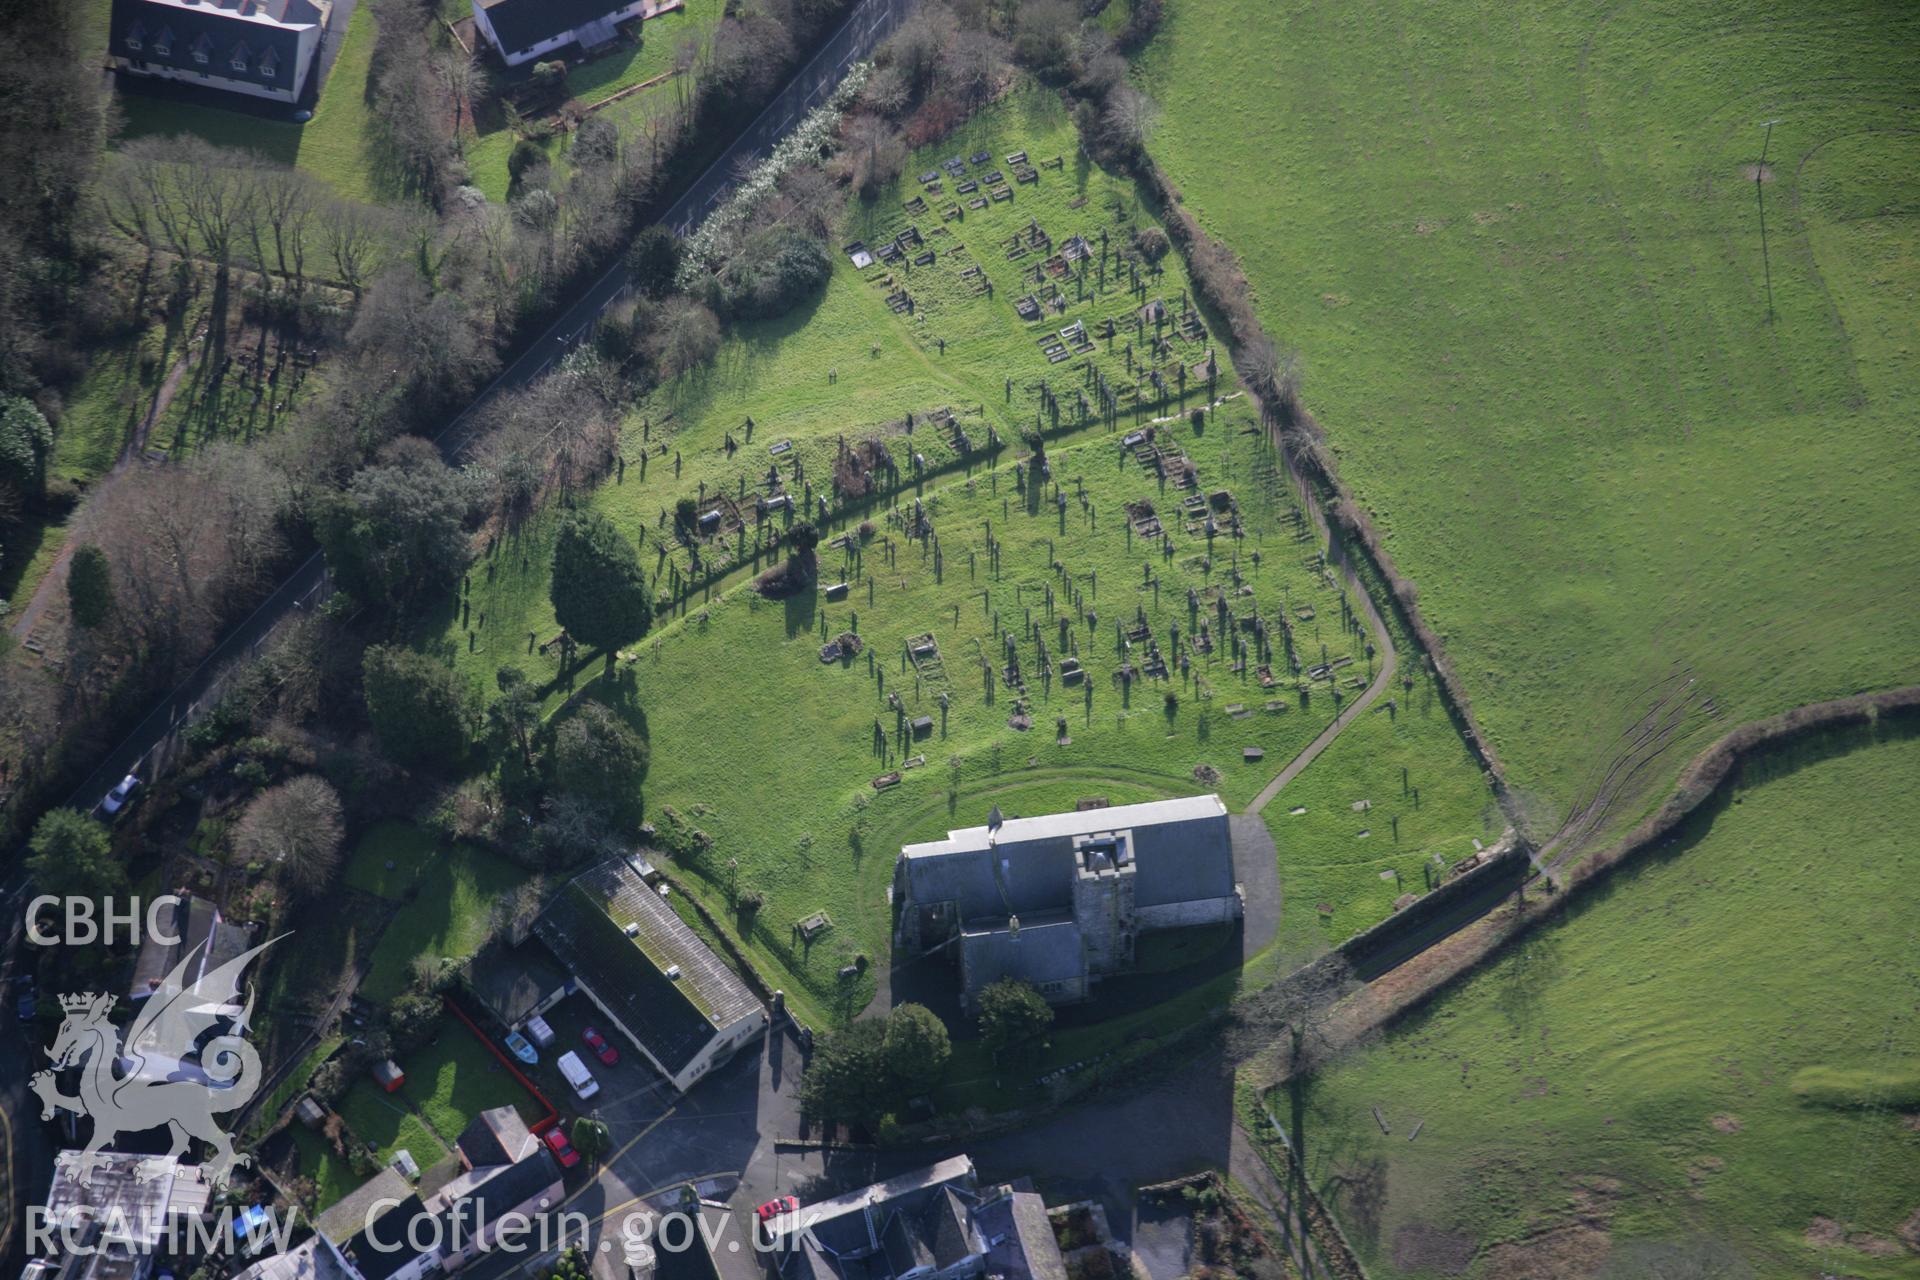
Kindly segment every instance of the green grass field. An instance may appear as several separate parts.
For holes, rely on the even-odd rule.
[[[433,1131],[451,1148],[474,1117],[485,1110],[504,1105],[514,1105],[529,1124],[546,1114],[492,1054],[462,1023],[450,1016],[443,1019],[438,1040],[410,1056],[404,1065],[408,1078],[400,1093],[410,1100]]]
[[[1920,63],[1920,15],[1909,5],[1840,0],[1779,8],[1672,4],[1271,5],[1255,23],[1236,0],[1182,0],[1138,73],[1164,110],[1151,148],[1202,220],[1245,259],[1267,327],[1303,355],[1306,398],[1456,661],[1479,716],[1543,833],[1592,795],[1621,733],[1650,707],[1649,687],[1675,672],[1695,683],[1667,752],[1627,781],[1608,820],[1615,831],[1659,801],[1682,762],[1727,726],[1800,703],[1911,680],[1920,662],[1920,616],[1905,599],[1920,570],[1920,479],[1909,450],[1920,363],[1915,337],[1920,149],[1910,118]],[[1765,189],[1774,319],[1769,321],[1753,170],[1774,118]]]
[[[1282,962],[1295,963],[1382,920],[1405,892],[1424,892],[1441,870],[1502,836],[1506,821],[1446,710],[1438,687],[1395,614],[1384,615],[1401,658],[1398,677],[1390,691],[1396,706],[1391,712],[1379,706],[1348,726],[1312,765],[1276,794],[1262,815],[1280,853],[1282,908],[1278,948]]]
[[[1555,1274],[1583,1276],[1605,1248],[1706,1238],[1748,1257],[1758,1275],[1911,1276],[1913,1255],[1894,1235],[1920,1207],[1920,1131],[1899,1110],[1915,1103],[1885,1089],[1842,1100],[1892,1105],[1831,1107],[1799,1095],[1824,1080],[1894,1087],[1920,1067],[1914,830],[1920,806],[1910,782],[1920,768],[1920,740],[1910,734],[1870,743],[1858,736],[1761,762],[1729,804],[1710,805],[1666,848],[1624,872],[1440,1001],[1309,1083],[1304,1101],[1309,1170],[1377,1277],[1426,1275],[1419,1261],[1479,1249],[1473,1275],[1518,1275],[1521,1256],[1558,1260]],[[1828,1250],[1810,1246],[1828,1218],[1861,1238]],[[1285,1122],[1291,1102],[1284,1092],[1272,1101]],[[1393,1131],[1383,1136],[1371,1108],[1378,1107]]]
[[[523,878],[522,870],[500,856],[465,845],[434,851],[430,836],[414,828],[387,823],[370,834],[350,862],[347,875],[349,885],[390,896],[412,894],[389,924],[372,954],[371,966],[359,991],[369,999],[381,1003],[404,991],[410,978],[409,965],[421,954],[464,961],[485,939],[494,902]],[[386,872],[383,863],[390,857],[396,862],[395,872]],[[404,869],[418,867],[411,877]]]
[[[909,224],[901,202],[921,194],[914,176],[950,155],[1027,150],[1034,161],[1063,160],[1005,203],[942,224],[937,201],[918,222],[937,263],[893,273],[918,301],[912,316],[887,309],[886,268],[857,271],[841,257],[825,295],[793,316],[739,330],[712,367],[658,392],[628,427],[625,477],[590,500],[640,542],[649,569],[690,569],[690,552],[658,520],[680,494],[726,494],[746,511],[747,525],[700,548],[706,566],[760,568],[751,506],[773,458],[802,507],[829,483],[840,442],[882,438],[910,482],[916,452],[925,470],[902,501],[920,499],[940,541],[939,565],[890,506],[836,511],[828,535],[853,534],[852,549],[822,545],[820,583],[852,582],[847,599],[764,600],[734,571],[639,645],[620,699],[653,742],[648,813],[672,809],[715,841],[692,875],[713,908],[723,914],[727,858],[739,860],[738,883],[768,896],[746,943],[810,1019],[830,1020],[860,1007],[869,990],[840,991],[834,974],[857,953],[884,958],[890,919],[884,893],[899,843],[982,820],[992,790],[1046,779],[1049,806],[1137,785],[1153,795],[1208,790],[1193,770],[1212,764],[1229,803],[1240,807],[1338,711],[1334,688],[1318,680],[1303,699],[1282,651],[1273,660],[1278,686],[1262,690],[1252,663],[1238,674],[1217,607],[1289,621],[1302,666],[1346,657],[1337,697],[1350,697],[1369,669],[1363,637],[1344,623],[1340,595],[1318,566],[1287,485],[1243,401],[1227,400],[1196,432],[1175,392],[1108,427],[1096,418],[1081,426],[1072,396],[1092,365],[1123,384],[1134,309],[1155,296],[1176,308],[1185,285],[1176,260],[1138,296],[1116,259],[1062,284],[1066,312],[1026,325],[1013,313],[1040,252],[1009,259],[1006,238],[1035,221],[1060,243],[1075,232],[1118,248],[1144,220],[1131,187],[1076,162],[1072,129],[1054,99],[1027,91],[986,112],[937,150],[914,157],[897,194],[856,210],[845,238],[875,243]],[[535,522],[473,572],[468,633],[453,619],[443,634],[477,685],[512,663],[561,696],[555,659],[528,652],[527,637],[556,631],[546,599],[550,522]],[[1402,824],[1411,874],[1428,851],[1457,861],[1482,828],[1457,736],[1412,730],[1445,719],[1424,688],[1394,724],[1366,728],[1419,785],[1442,797],[1431,823]],[[1150,474],[1120,446],[1129,429],[1164,412],[1159,437],[1197,465],[1200,494],[1232,490],[1247,536],[1208,538],[1176,487]],[[1165,654],[1206,624],[1215,647],[1170,681],[1117,685],[1117,624],[1141,611]],[[1111,316],[1127,327],[1078,359],[1048,364],[1037,339],[1074,322]],[[1356,928],[1386,913],[1375,868],[1327,874],[1325,893],[1366,899],[1322,929]],[[1047,451],[1059,490],[1015,483],[1018,433],[1039,423],[1054,437]],[[982,667],[1002,664],[1005,632],[1015,634],[1030,696],[1031,730],[1010,728],[1015,693]],[[1093,675],[1079,687],[1039,679],[1029,609],[1056,660],[1070,648]],[[1124,505],[1152,501],[1176,548],[1133,534]],[[916,683],[904,642],[931,630],[943,670]],[[928,737],[902,744],[889,693],[937,722]],[[836,929],[809,951],[790,940],[791,923],[825,909]],[[821,644],[855,629],[868,647],[851,665],[818,661]],[[1160,367],[1203,361],[1209,343],[1176,339]],[[925,760],[890,791],[868,785],[906,758]],[[1037,407],[1043,377],[1064,403],[1058,426]],[[977,265],[994,284],[993,299],[974,293],[961,273]],[[926,415],[949,405],[968,444]],[[1190,375],[1185,408],[1205,401],[1204,381]],[[1385,830],[1367,849],[1378,860],[1392,845]],[[862,547],[855,525],[866,515],[877,529]],[[1262,765],[1241,763],[1247,745],[1266,749]],[[1069,743],[1056,744],[1055,715],[1067,716]],[[986,547],[989,527],[1002,556],[996,573]]]
[[[407,1080],[394,1094],[386,1094],[367,1078],[353,1082],[337,1108],[357,1140],[377,1146],[377,1158],[384,1164],[400,1149],[408,1150],[423,1170],[448,1154],[467,1125],[482,1111],[498,1106],[513,1105],[530,1124],[545,1112],[459,1020],[448,1016],[440,1022],[437,1040],[400,1060]],[[292,1129],[302,1172],[315,1180],[322,1211],[365,1181],[353,1173],[349,1162],[332,1151],[322,1136],[295,1124]],[[300,1091],[293,1086],[287,1100]]]

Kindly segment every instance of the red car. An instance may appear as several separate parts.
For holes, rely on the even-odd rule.
[[[758,1207],[756,1211],[757,1218],[763,1223],[767,1223],[780,1216],[789,1213],[797,1213],[801,1205],[795,1196],[785,1196],[767,1202]]]
[[[564,1133],[558,1126],[546,1130],[542,1138],[554,1156],[564,1168],[571,1168],[577,1165],[581,1159],[580,1153],[572,1147]]]
[[[605,1065],[612,1066],[619,1062],[619,1051],[595,1028],[590,1025],[583,1029],[582,1039],[596,1054]]]

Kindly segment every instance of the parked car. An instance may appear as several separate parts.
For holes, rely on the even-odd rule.
[[[533,1045],[520,1032],[512,1031],[506,1036],[504,1042],[509,1049],[519,1060],[529,1065],[537,1065],[538,1055]]]
[[[785,1214],[799,1212],[800,1204],[796,1197],[789,1195],[766,1202],[756,1209],[756,1217],[763,1223],[767,1223]]]
[[[585,1100],[597,1093],[600,1087],[576,1052],[568,1051],[557,1058],[557,1066],[578,1098]]]
[[[21,1023],[33,1021],[37,1011],[37,994],[33,977],[24,974],[15,978],[13,986],[16,1014]]]
[[[557,1125],[544,1132],[543,1139],[550,1151],[563,1168],[571,1168],[579,1164],[581,1157],[579,1152],[574,1149],[561,1129]]]
[[[136,789],[141,785],[141,781],[136,775],[129,773],[101,800],[101,809],[109,815],[116,815],[127,805]]]
[[[583,1029],[582,1039],[596,1054],[602,1063],[609,1066],[616,1065],[619,1060],[618,1050],[594,1027],[590,1025]]]

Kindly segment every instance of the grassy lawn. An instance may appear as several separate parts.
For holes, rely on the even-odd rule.
[[[355,1081],[338,1108],[359,1141],[376,1144],[383,1164],[399,1149],[408,1149],[423,1170],[448,1153],[468,1124],[483,1110],[513,1104],[530,1124],[544,1114],[527,1092],[462,1024],[450,1017],[442,1021],[437,1041],[403,1058],[406,1083],[395,1094],[385,1094],[369,1080]],[[323,1209],[365,1181],[352,1173],[349,1162],[334,1154],[322,1137],[296,1125],[292,1130],[304,1172],[319,1184],[319,1207]]]
[[[369,1000],[382,1003],[403,991],[409,982],[409,963],[422,954],[459,960],[471,955],[485,938],[494,901],[525,877],[517,866],[495,854],[467,846],[455,846],[435,854],[418,873],[414,895],[396,914],[375,948],[370,969],[359,991]],[[372,837],[397,858],[418,857],[419,843],[431,843],[423,834],[413,843],[384,826]],[[380,866],[385,860],[377,857],[363,859],[358,849],[349,869],[350,885],[373,875],[364,863]],[[384,882],[388,888],[400,888],[402,880],[396,876]]]
[[[482,1111],[504,1105],[514,1105],[529,1124],[546,1114],[478,1039],[457,1019],[446,1017],[436,1042],[410,1055],[402,1065],[408,1078],[399,1095],[413,1104],[428,1125],[450,1148],[473,1118]]]
[[[127,121],[120,141],[153,135],[193,133],[217,145],[259,152],[268,159],[312,173],[344,198],[370,202],[396,198],[394,187],[371,143],[367,89],[377,22],[368,4],[357,5],[349,21],[344,44],[320,94],[312,119],[303,124],[261,118],[241,111],[145,96],[136,90],[118,96]],[[106,0],[94,0],[105,25]]]
[[[1036,221],[1060,243],[1075,232],[1119,248],[1145,222],[1131,187],[1078,162],[1071,127],[1052,98],[1025,92],[983,115],[939,149],[914,157],[898,192],[854,212],[845,237],[874,243],[909,224],[901,202],[921,194],[913,176],[951,155],[1011,152],[1064,161],[1014,199],[942,224],[938,200],[917,222],[939,261],[894,275],[917,299],[912,316],[888,310],[884,268],[859,272],[841,257],[825,295],[796,314],[737,332],[711,368],[658,392],[628,426],[625,477],[590,499],[638,541],[664,587],[671,565],[690,570],[690,549],[661,530],[659,516],[682,494],[727,494],[746,508],[748,525],[700,547],[704,565],[761,568],[751,506],[773,458],[804,510],[831,477],[840,442],[882,438],[909,481],[916,453],[925,466],[918,494],[941,547],[908,541],[901,512],[881,506],[835,512],[828,534],[855,533],[853,548],[822,547],[821,582],[851,581],[847,598],[762,599],[733,574],[645,641],[614,696],[652,740],[649,816],[670,806],[715,842],[691,870],[694,887],[724,914],[728,858],[739,860],[738,883],[768,897],[745,944],[812,1021],[842,1017],[868,995],[839,988],[835,972],[861,951],[878,962],[888,951],[887,883],[898,844],[982,820],[991,796],[1032,776],[1046,793],[1022,802],[1034,813],[1095,793],[1112,799],[1204,791],[1196,765],[1220,769],[1219,790],[1238,808],[1332,717],[1370,661],[1304,531],[1292,493],[1242,400],[1228,400],[1196,430],[1181,413],[1181,398],[1081,424],[1072,396],[1096,368],[1118,386],[1140,379],[1125,366],[1137,306],[1160,297],[1177,311],[1185,283],[1175,259],[1137,295],[1117,257],[1062,285],[1067,311],[1029,326],[1013,313],[1040,253],[1009,259],[1006,239]],[[520,665],[559,699],[565,679],[526,639],[556,631],[546,598],[550,521],[511,534],[473,579],[470,634],[447,624],[462,669],[484,686],[501,663]],[[1247,536],[1208,538],[1175,489],[1120,447],[1125,432],[1164,412],[1160,437],[1196,463],[1201,494],[1232,490]],[[1118,622],[1143,615],[1168,656],[1176,627],[1192,666],[1168,682],[1118,683]],[[1276,689],[1232,669],[1231,639],[1216,613],[1221,602],[1274,628]],[[1417,786],[1475,789],[1457,742],[1424,734],[1403,752]],[[1114,315],[1124,328],[1078,360],[1048,364],[1037,339],[1079,319],[1093,326]],[[1476,804],[1439,805],[1419,847],[1463,857],[1479,828]],[[982,669],[1003,662],[1003,632],[1015,636],[1028,682],[1032,730],[1010,727],[1015,692]],[[1015,480],[1019,432],[1043,426],[1057,490]],[[1300,695],[1276,631],[1285,615],[1303,666],[1346,657],[1337,692],[1322,680]],[[1093,675],[1079,686],[1040,680],[1029,612],[1056,660],[1071,651]],[[1131,530],[1124,505],[1149,500],[1172,535],[1173,553]],[[904,658],[907,637],[933,631],[944,669],[918,680]],[[833,917],[835,931],[808,951],[791,942],[790,924],[819,909]],[[868,649],[851,663],[821,664],[817,649],[842,631],[858,631]],[[935,717],[927,737],[903,743],[886,695],[896,691],[905,717]],[[1209,342],[1175,340],[1161,368],[1204,361]],[[906,758],[925,759],[889,791],[868,784]],[[994,284],[994,298],[974,293],[960,272],[976,264]],[[1058,425],[1038,405],[1042,378],[1064,402]],[[1338,922],[1356,927],[1384,915],[1392,895]],[[950,405],[967,443],[926,416]],[[1204,378],[1190,377],[1184,408],[1205,401]],[[1215,646],[1209,654],[1188,647],[1203,621]],[[862,548],[855,526],[866,515],[877,529]],[[1266,749],[1264,765],[1241,763],[1247,745]],[[1067,717],[1069,742],[1056,744],[1055,715]],[[1443,814],[1474,822],[1442,834]]]
[[[1402,893],[1423,892],[1440,871],[1501,837],[1507,823],[1445,709],[1436,680],[1429,674],[1395,615],[1385,616],[1401,658],[1388,709],[1381,703],[1350,725],[1310,766],[1277,794],[1261,815],[1274,838],[1281,869],[1281,921],[1276,950],[1294,963],[1385,919]]]
[[[684,8],[650,19],[638,27],[643,39],[568,70],[567,91],[568,99],[588,107],[672,70],[678,45],[689,39],[704,42],[722,18],[722,0],[690,0]],[[495,201],[506,201],[510,186],[508,160],[516,140],[498,109],[483,110],[478,128],[462,148],[472,183]],[[626,140],[638,138],[646,113],[677,92],[669,79],[601,108],[596,114],[616,125]],[[562,170],[566,166],[567,135],[534,140]]]
[[[289,1130],[298,1153],[301,1172],[314,1179],[316,1186],[315,1212],[324,1211],[359,1187],[366,1180],[354,1173],[349,1161],[335,1154],[323,1136],[296,1124]]]
[[[418,882],[433,862],[438,851],[434,838],[420,827],[402,821],[386,821],[370,829],[354,847],[343,873],[343,881],[348,887],[391,900],[401,900]]]
[[[407,1090],[412,1088],[410,1065],[403,1063],[411,1082],[399,1093],[388,1095],[369,1079],[358,1080],[342,1098],[338,1109],[357,1138],[378,1148],[377,1159],[384,1165],[398,1150],[408,1150],[422,1170],[426,1169],[447,1154],[448,1149],[410,1108]]]
[[[1912,679],[1920,620],[1905,598],[1920,569],[1920,472],[1911,465],[1909,428],[1920,380],[1914,332],[1920,232],[1909,213],[1920,194],[1909,90],[1920,72],[1920,15],[1910,5],[1834,0],[1792,9],[1671,3],[1274,5],[1255,23],[1234,0],[1182,0],[1138,70],[1164,110],[1152,147],[1196,213],[1245,259],[1269,330],[1302,353],[1307,400],[1450,648],[1483,723],[1542,832],[1592,796],[1621,734],[1647,711],[1656,681],[1693,681],[1667,752],[1630,780],[1608,819],[1615,830],[1658,802],[1682,761],[1729,725],[1804,702]],[[1775,118],[1765,190],[1774,319],[1769,323],[1753,176],[1766,120]]]
[[[1680,834],[1666,852],[1636,866],[1374,1046],[1338,1063],[1305,1089],[1303,1125],[1311,1172],[1376,1276],[1415,1275],[1436,1243],[1480,1250],[1474,1275],[1517,1274],[1520,1257],[1557,1258],[1568,1275],[1611,1242],[1617,1257],[1635,1242],[1707,1239],[1745,1255],[1757,1275],[1911,1276],[1913,1256],[1893,1236],[1920,1204],[1920,1135],[1896,1105],[1833,1109],[1796,1096],[1799,1073],[1828,1066],[1894,1072],[1920,1067],[1920,1022],[1915,1022],[1917,871],[1911,834],[1920,816],[1911,780],[1920,768],[1920,740],[1910,735],[1799,752],[1748,770],[1749,785]],[[1828,1250],[1813,1247],[1821,1217],[1872,1237]],[[1371,1108],[1378,1107],[1393,1131],[1382,1135]]]

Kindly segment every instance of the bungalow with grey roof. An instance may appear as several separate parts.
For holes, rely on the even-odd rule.
[[[656,6],[654,0],[470,0],[477,31],[495,48],[508,67],[518,66],[571,45],[591,49],[614,39],[619,23],[643,16]]]

